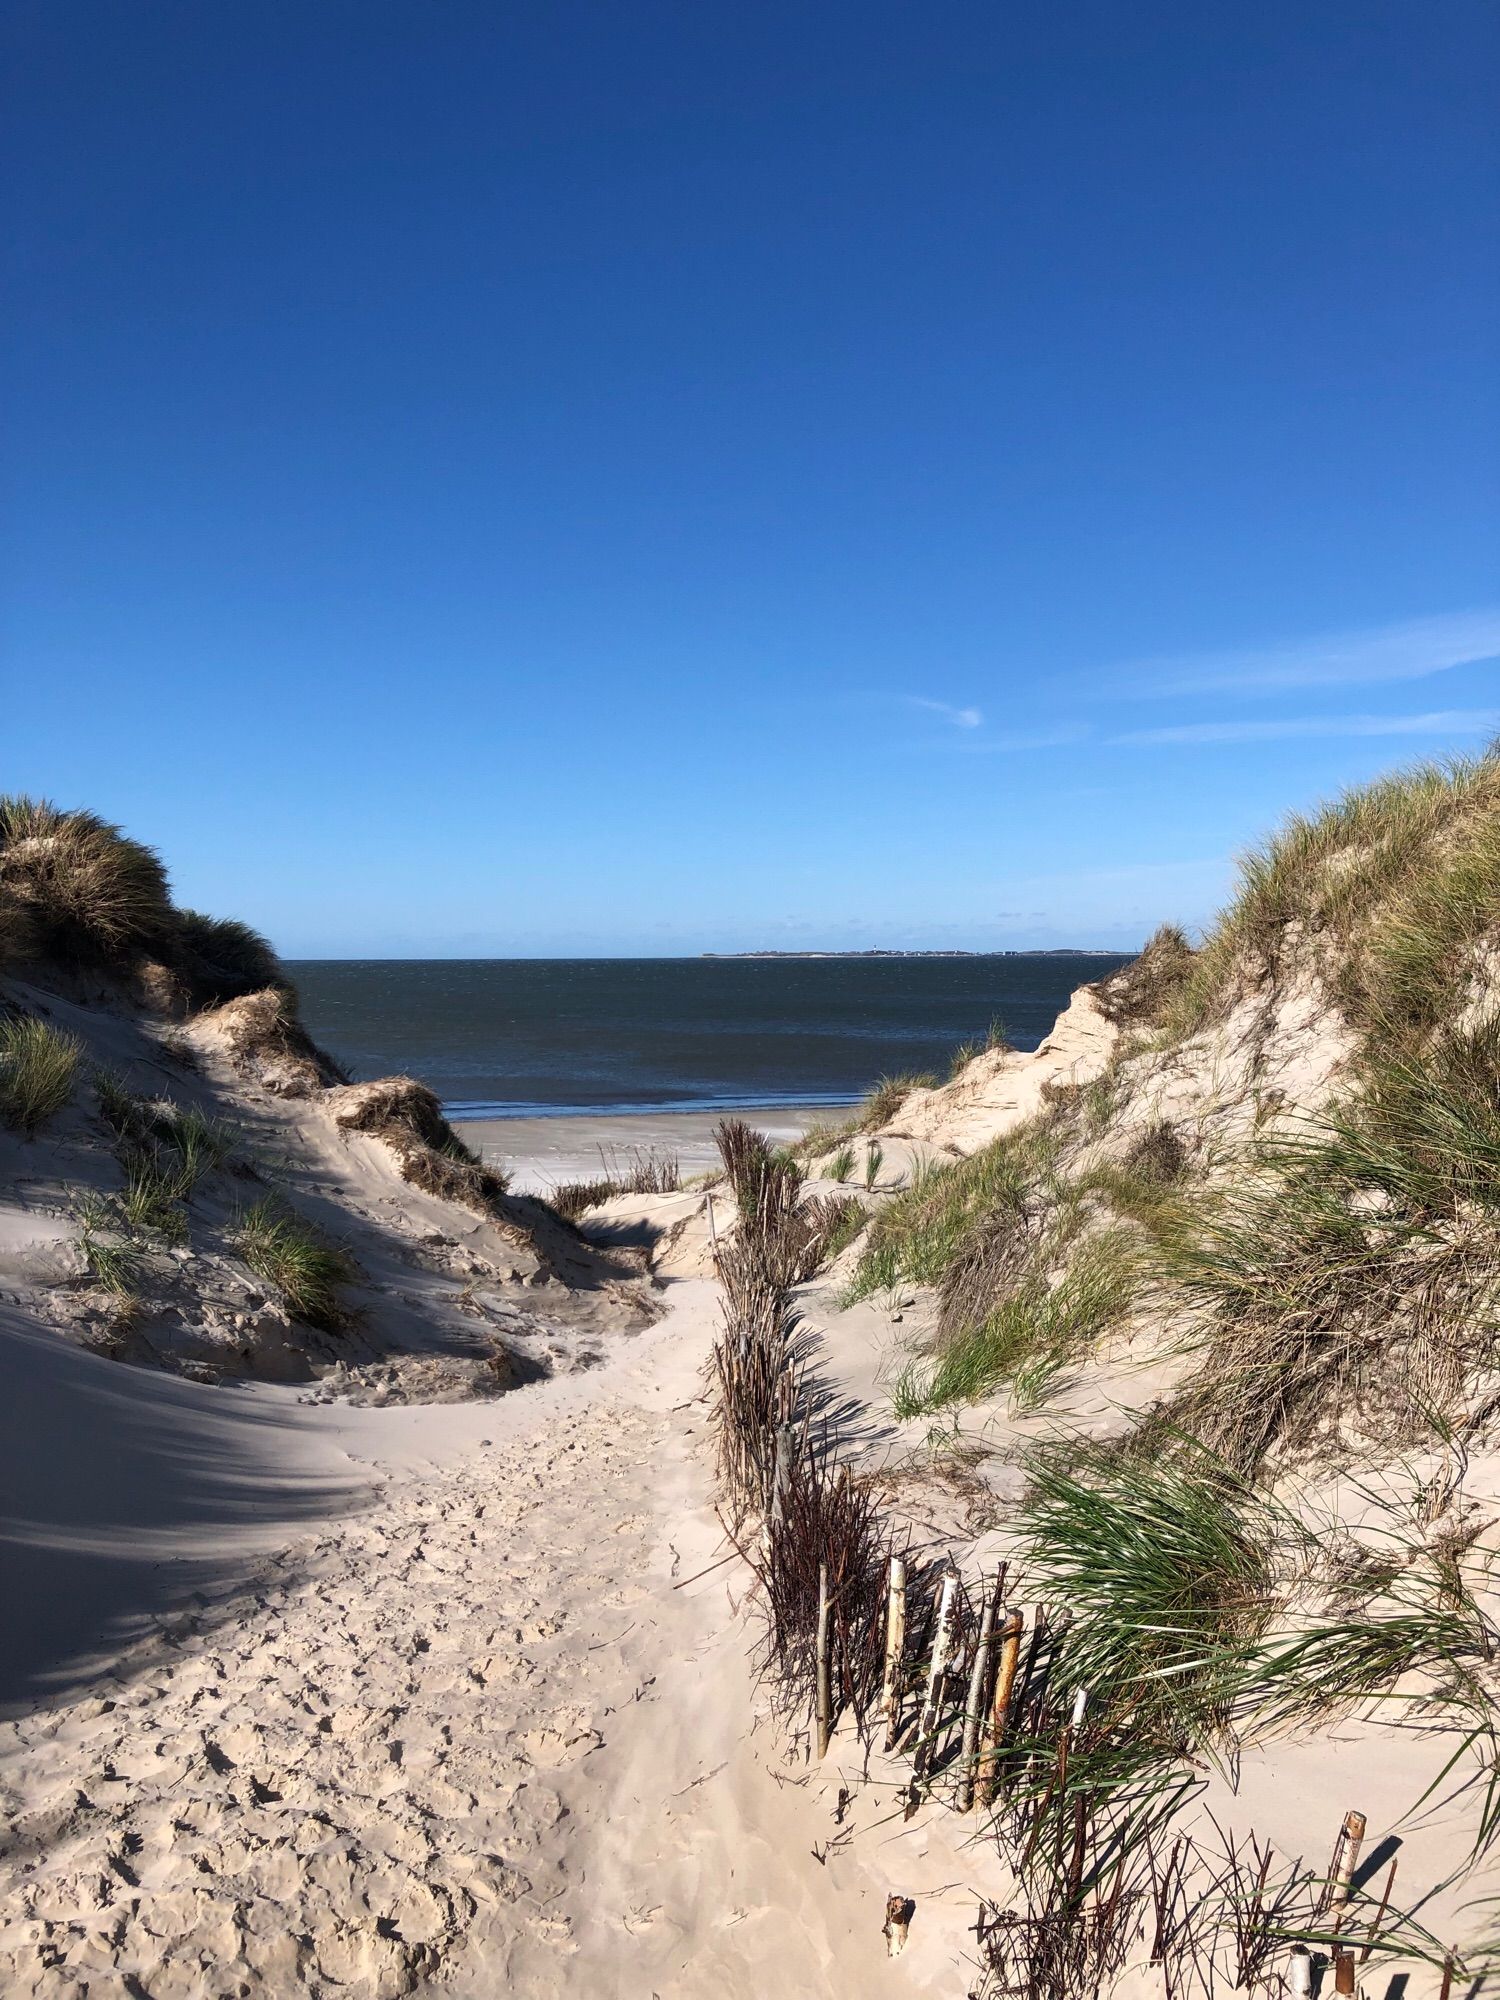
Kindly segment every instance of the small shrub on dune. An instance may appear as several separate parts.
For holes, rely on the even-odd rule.
[[[69,1100],[74,1088],[82,1052],[81,1045],[75,1038],[30,1015],[0,1017],[0,1120],[30,1137]]]
[[[90,812],[60,810],[46,801],[13,796],[0,798],[0,894],[24,908],[36,951],[66,964],[120,967],[136,952],[168,935],[172,917],[166,874],[156,853]]]
[[[349,1256],[272,1197],[253,1205],[243,1216],[237,1238],[238,1247],[248,1267],[273,1287],[292,1317],[322,1330],[336,1331],[347,1323],[349,1314],[339,1295],[340,1288],[356,1279],[357,1270]]]

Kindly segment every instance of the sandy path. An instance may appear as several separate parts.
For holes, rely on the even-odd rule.
[[[305,1412],[380,1477],[366,1506],[294,1539],[231,1603],[166,1615],[158,1633],[74,1698],[0,1728],[0,1801],[10,1833],[0,1865],[0,1990],[6,1995],[212,2000],[294,1994],[375,2000],[419,1989],[464,1996],[763,1994],[767,1963],[784,1955],[801,1994],[846,1993],[884,1965],[866,1891],[841,1901],[809,1849],[828,1832],[827,1809],[742,1750],[751,1705],[743,1632],[725,1612],[731,1570],[675,1591],[718,1553],[695,1378],[713,1312],[710,1286],[684,1285],[680,1309],[609,1370],[486,1406]]]

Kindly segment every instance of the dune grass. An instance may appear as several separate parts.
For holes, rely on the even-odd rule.
[[[170,955],[175,969],[185,979],[196,1005],[209,1006],[267,988],[290,989],[290,982],[271,945],[250,926],[237,920],[214,918],[189,909],[174,910],[170,930]]]
[[[144,1258],[140,1247],[132,1240],[118,1206],[106,1198],[89,1193],[76,1199],[73,1210],[80,1227],[80,1245],[93,1283],[125,1307],[137,1301]]]
[[[90,811],[62,811],[49,802],[20,796],[0,797],[0,892],[25,909],[36,950],[65,962],[116,964],[130,949],[161,941],[170,929],[172,914],[165,872],[157,855]]]
[[[620,1194],[666,1194],[680,1191],[682,1184],[678,1154],[650,1149],[633,1149],[624,1155],[601,1148],[602,1174],[590,1179],[557,1184],[546,1197],[549,1205],[566,1220],[575,1221],[578,1216]]]
[[[999,1017],[994,1017],[983,1041],[968,1040],[955,1047],[949,1060],[947,1080],[951,1082],[973,1061],[982,1055],[1000,1050],[1012,1051],[1014,1047],[1005,1024]]]
[[[850,1141],[875,1131],[890,1121],[915,1090],[935,1088],[940,1079],[933,1073],[904,1073],[900,1075],[881,1077],[846,1119],[831,1122],[818,1121],[808,1127],[791,1149],[798,1158],[816,1162],[841,1149]]]
[[[1065,1602],[1072,1617],[1064,1642],[1065,1678],[1101,1703],[1127,1694],[1143,1707],[1142,1727],[1195,1737],[1224,1723],[1242,1691],[1246,1645],[1260,1636],[1279,1601],[1274,1581],[1280,1520],[1231,1470],[1208,1454],[1190,1448],[1176,1462],[1076,1444],[1037,1451],[1031,1461],[1032,1486],[1021,1521],[1029,1575],[1039,1579],[1049,1600]]]
[[[237,1234],[237,1247],[249,1268],[274,1288],[290,1316],[320,1329],[334,1331],[346,1325],[350,1314],[339,1295],[341,1287],[354,1281],[358,1274],[352,1259],[274,1197],[266,1197],[243,1214]]]
[[[853,1173],[856,1155],[852,1145],[844,1144],[830,1159],[823,1162],[821,1168],[822,1177],[839,1182],[843,1182],[849,1179]]]
[[[1480,758],[1421,764],[1347,793],[1311,816],[1292,816],[1265,846],[1242,859],[1237,895],[1216,924],[1167,1013],[1167,1026],[1177,1037],[1194,1032],[1225,1005],[1246,976],[1273,976],[1290,939],[1310,941],[1331,968],[1344,1006],[1360,1025],[1436,1023],[1446,1017],[1469,951],[1500,925],[1500,756],[1492,750]]]
[[[976,1401],[1009,1382],[1017,1409],[1033,1408],[1044,1402],[1066,1370],[1084,1356],[1127,1312],[1136,1294],[1137,1261],[1133,1241],[1117,1229],[1092,1235],[1071,1249],[1057,1276],[1050,1272],[1045,1254],[1039,1255],[978,1321],[941,1335],[929,1365],[912,1364],[897,1381],[895,1401],[898,1417],[925,1415],[957,1403]]]
[[[1033,1121],[965,1158],[916,1170],[909,1185],[881,1210],[850,1290],[854,1299],[904,1283],[939,1284],[977,1219],[997,1211],[1017,1212],[1033,1188],[1047,1178],[1056,1159],[1056,1137],[1045,1121]]]
[[[32,1015],[0,1016],[0,1120],[31,1138],[73,1095],[83,1048],[77,1039]]]
[[[118,1156],[125,1173],[125,1187],[116,1200],[124,1226],[132,1233],[154,1236],[168,1243],[182,1242],[187,1234],[186,1205],[206,1175],[226,1167],[238,1139],[232,1127],[195,1106],[183,1107],[167,1099],[146,1099],[131,1091],[117,1074],[103,1069],[94,1071],[93,1082],[100,1115],[116,1137]]]

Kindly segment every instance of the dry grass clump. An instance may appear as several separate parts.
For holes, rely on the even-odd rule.
[[[1183,930],[1170,922],[1159,927],[1136,957],[1118,972],[1097,983],[1092,989],[1101,1011],[1111,1021],[1120,1026],[1156,1028],[1162,1025],[1193,973],[1195,955]]]
[[[274,1288],[291,1317],[325,1331],[337,1331],[348,1323],[349,1311],[339,1296],[341,1287],[354,1281],[358,1274],[352,1258],[271,1196],[244,1212],[235,1241],[242,1257],[251,1270]]]
[[[559,1184],[548,1193],[548,1204],[567,1221],[574,1221],[585,1212],[621,1194],[671,1194],[681,1189],[680,1165],[677,1154],[636,1148],[623,1155],[600,1148],[603,1173],[591,1179]]]
[[[27,904],[7,891],[0,877],[0,968],[24,962],[35,956],[36,949],[35,932]]]
[[[268,987],[288,988],[286,977],[271,947],[250,926],[172,907],[166,873],[156,853],[91,812],[59,809],[46,800],[0,796],[0,963],[43,959],[67,969],[140,975],[174,1008],[211,1006]]]
[[[455,1202],[484,1215],[491,1215],[508,1188],[504,1175],[485,1165],[463,1142],[444,1118],[439,1100],[431,1090],[410,1078],[399,1077],[348,1086],[330,1094],[328,1104],[339,1129],[364,1133],[385,1143],[395,1155],[403,1178],[424,1191]]]
[[[1500,1325],[1500,1248],[1492,1207],[1458,1196],[1431,1205],[1423,1197],[1463,1183],[1474,1167],[1468,1148],[1434,1157],[1411,1151],[1400,1137],[1388,1144],[1353,1105],[1322,1136],[1262,1150],[1251,1172],[1202,1205],[1193,1225],[1168,1234],[1163,1243],[1164,1267],[1205,1319],[1201,1366],[1174,1400],[1171,1416],[1240,1468],[1251,1471],[1277,1447],[1301,1456],[1350,1429],[1398,1445],[1424,1433],[1435,1413],[1453,1409],[1475,1367],[1483,1364]]]
[[[0,1014],[0,1120],[29,1138],[69,1101],[74,1088],[82,1052],[79,1040],[30,1014]]]
[[[15,795],[0,797],[0,897],[12,911],[19,907],[27,932],[28,950],[66,965],[119,968],[130,955],[166,936],[173,919],[165,870],[154,852],[89,811],[62,811],[48,802]]]
[[[201,1022],[220,1037],[239,1069],[257,1079],[276,1096],[307,1097],[326,1087],[348,1081],[342,1070],[312,1041],[298,1019],[295,995],[283,987],[273,987],[237,997],[204,1012]]]

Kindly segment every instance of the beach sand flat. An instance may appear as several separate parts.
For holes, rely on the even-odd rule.
[[[563,1182],[597,1179],[616,1165],[626,1169],[636,1153],[674,1154],[685,1179],[718,1163],[713,1133],[724,1117],[742,1118],[779,1144],[795,1139],[819,1118],[834,1120],[843,1115],[836,1109],[770,1105],[711,1112],[669,1112],[453,1121],[461,1137],[489,1163],[506,1171],[516,1192],[545,1193]]]

